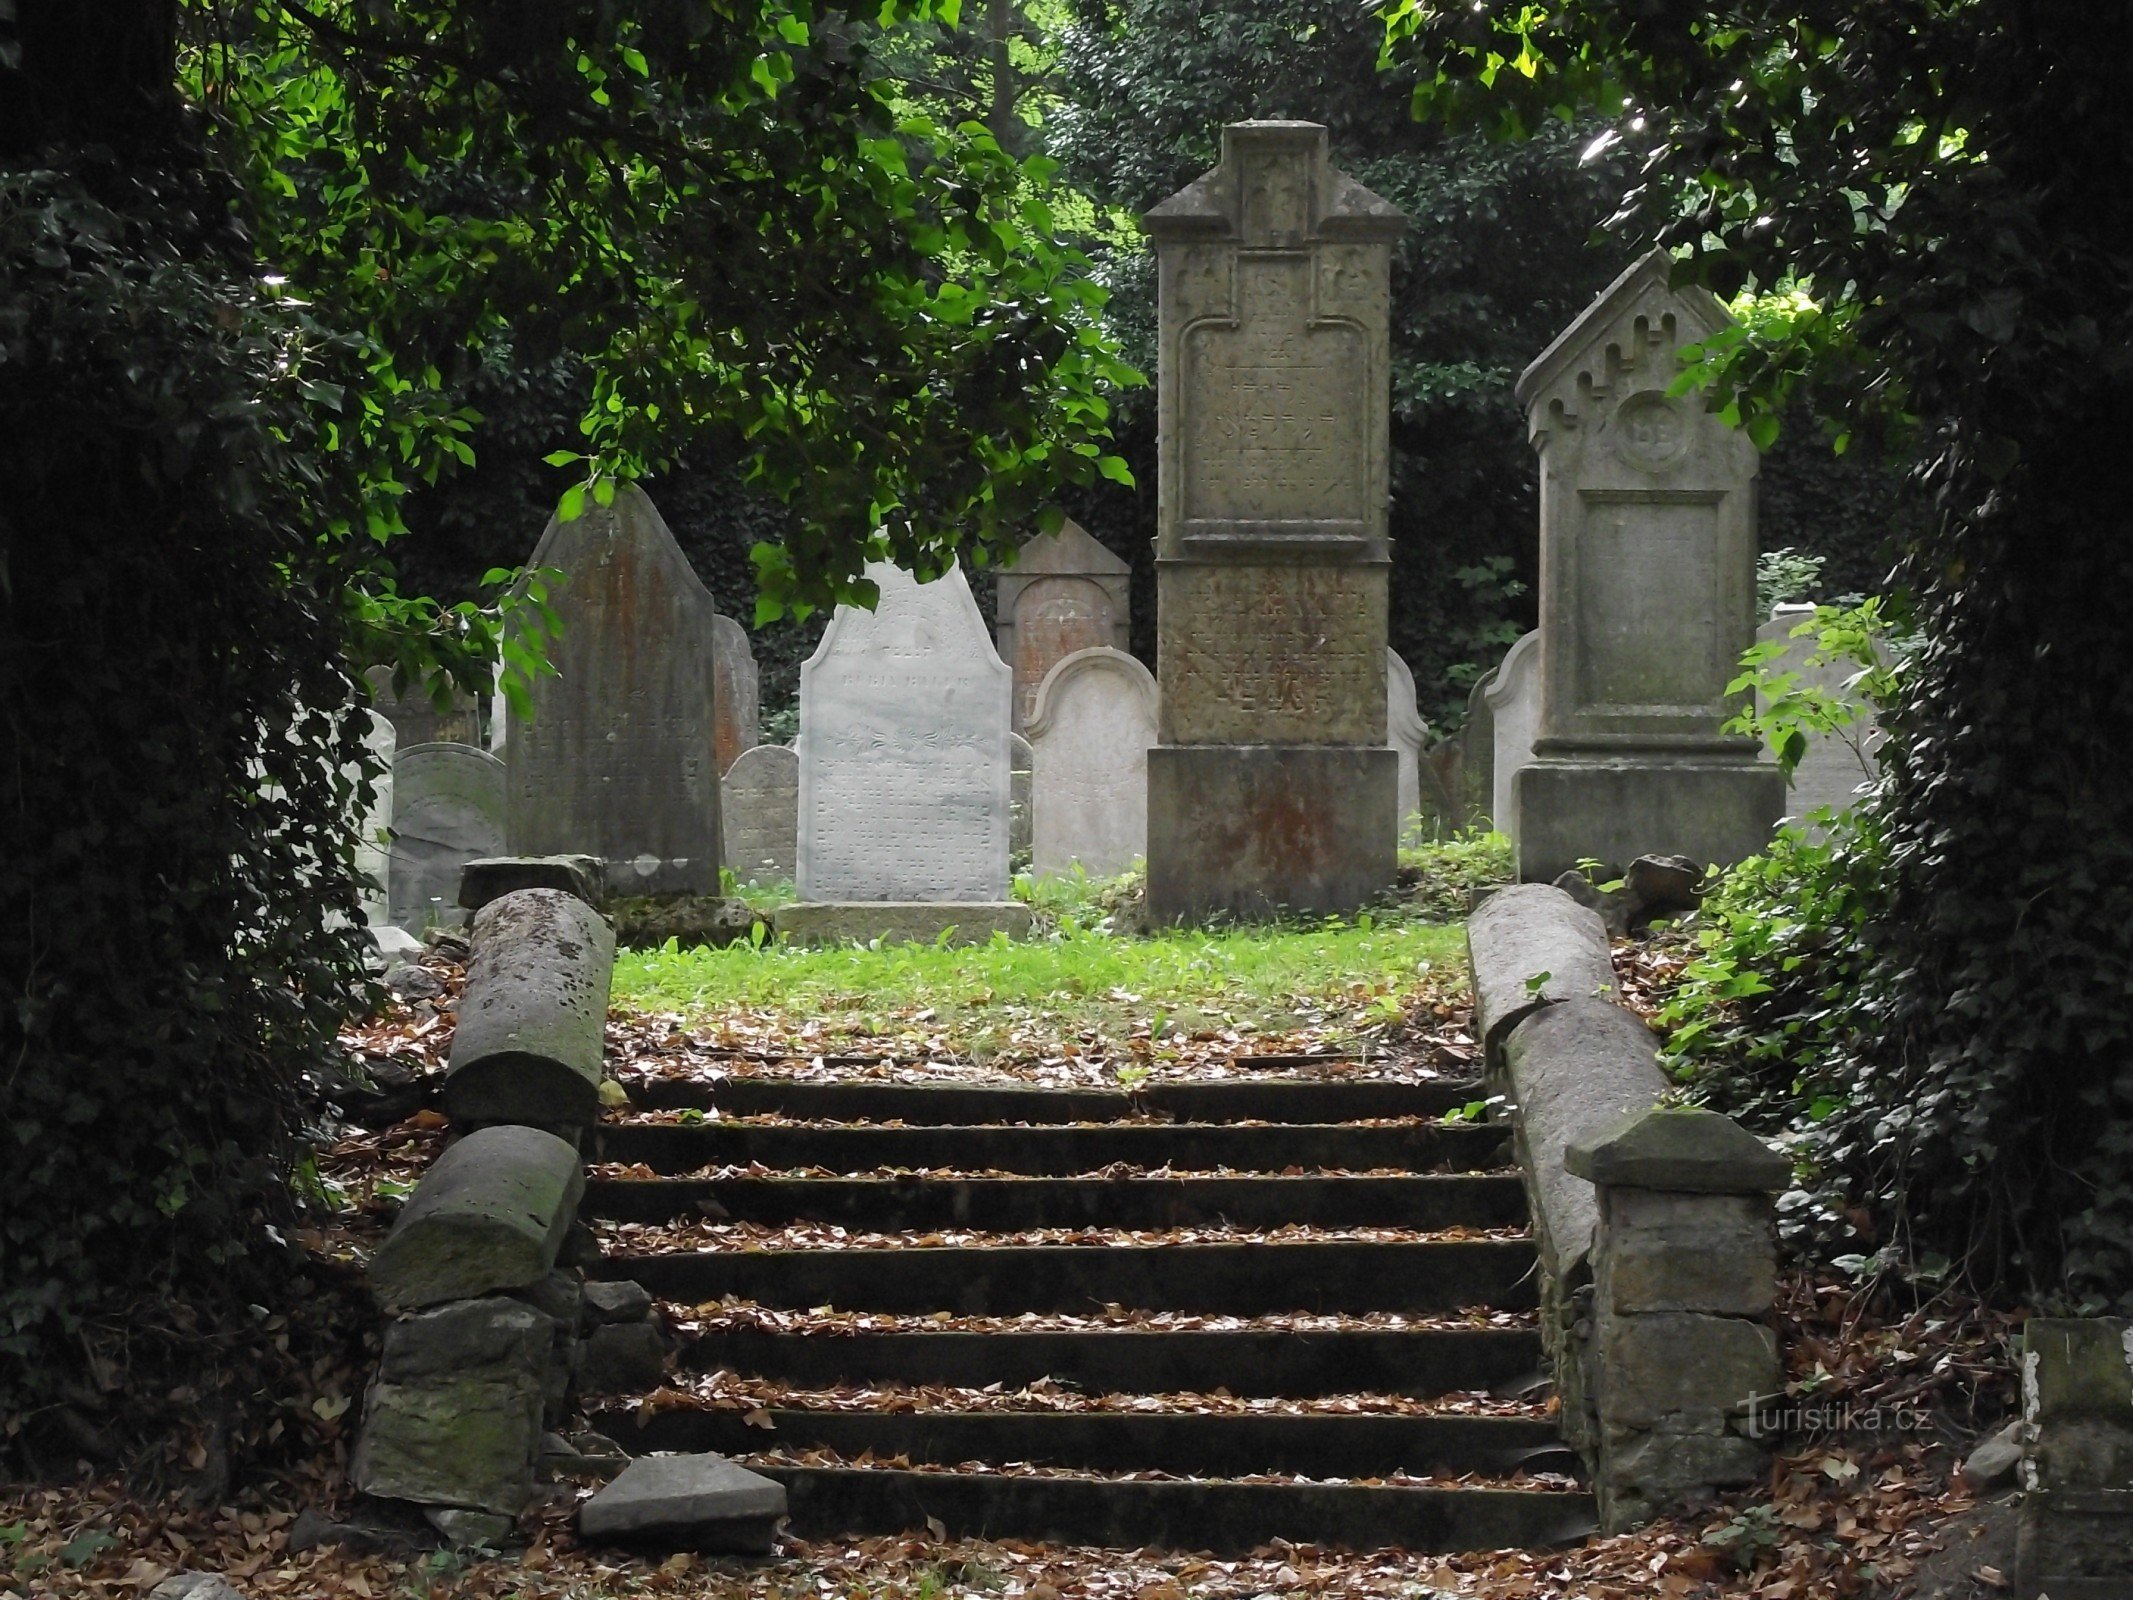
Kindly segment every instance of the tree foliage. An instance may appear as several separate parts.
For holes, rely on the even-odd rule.
[[[1704,374],[1751,425],[1805,392],[1840,442],[1879,434],[1908,438],[1930,513],[1910,539],[1903,571],[1925,637],[1896,714],[1872,836],[1883,858],[1852,927],[1873,957],[1836,994],[1853,1093],[1820,1120],[1843,1182],[1878,1212],[1875,1223],[1999,1277],[2109,1298],[2133,1293],[2133,1026],[2122,1000],[2133,988],[2133,790],[2115,777],[2133,729],[2133,684],[2119,599],[2133,570],[2113,441],[2133,395],[2133,256],[2126,252],[2133,127],[2115,52],[2098,46],[2093,9],[2051,0],[1769,0],[1625,7],[1594,0],[1437,7],[1399,0],[1385,6],[1389,58],[1417,74],[1417,109],[1518,133],[1559,114],[1608,109],[1640,176],[1624,197],[1624,227],[1683,252],[1678,272],[1727,292],[1751,283],[1768,297],[1741,337],[1714,351]]]

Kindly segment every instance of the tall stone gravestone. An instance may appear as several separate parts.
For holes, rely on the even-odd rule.
[[[728,865],[742,884],[762,884],[790,881],[795,873],[798,812],[798,754],[791,748],[778,745],[760,745],[742,753],[722,779],[722,820]]]
[[[391,921],[413,933],[436,924],[456,925],[466,917],[458,905],[459,875],[468,861],[505,853],[506,770],[503,762],[486,750],[453,742],[399,748],[394,758],[392,829],[388,883]]]
[[[410,681],[397,694],[393,687],[393,667],[380,664],[365,670],[374,708],[393,723],[397,745],[410,746],[434,743],[476,744],[480,742],[480,709],[476,698],[451,685],[444,708],[438,708],[424,681]]]
[[[1029,730],[1033,750],[1034,870],[1041,874],[1065,874],[1078,865],[1091,877],[1115,876],[1145,854],[1147,813],[1147,752],[1156,742],[1159,699],[1156,680],[1136,658],[1112,648],[1097,647],[1076,652],[1055,663],[1041,684]]]
[[[713,647],[717,696],[714,725],[714,748],[720,776],[729,772],[742,753],[758,745],[760,732],[758,668],[746,630],[733,618],[720,614],[713,621]]]
[[[1492,742],[1489,803],[1493,826],[1516,843],[1518,820],[1514,797],[1517,774],[1531,763],[1540,723],[1542,684],[1539,631],[1526,634],[1511,646],[1483,692]]]
[[[1069,518],[1054,534],[1036,536],[1020,546],[1015,565],[999,572],[996,605],[996,638],[1000,654],[1014,670],[1014,731],[1025,733],[1040,684],[1054,663],[1081,649],[1104,646],[1124,651],[1130,648],[1130,567]]]
[[[551,520],[530,565],[562,569],[564,577],[549,598],[564,627],[550,649],[556,673],[534,681],[530,722],[513,719],[509,734],[509,852],[518,855],[586,853],[603,858],[609,895],[717,894],[722,856],[714,733],[716,708],[715,605],[649,498],[635,485],[622,485],[609,508],[590,504],[576,521]]]
[[[1386,730],[1388,311],[1390,250],[1405,223],[1396,210],[1329,165],[1326,129],[1306,122],[1243,122],[1223,130],[1221,164],[1145,216],[1159,266],[1158,666],[1161,743],[1149,753],[1148,910],[1153,921],[1352,908],[1390,882],[1395,869],[1399,758],[1383,742]]]
[[[865,571],[881,591],[876,610],[841,605],[801,673],[796,884],[802,902],[835,904],[909,902],[979,906],[1003,903],[1008,892],[1011,669],[999,658],[960,568],[926,585],[894,566],[873,562]],[[839,931],[864,931],[857,920]]]
[[[1667,255],[1655,251],[1624,272],[1522,375],[1517,391],[1541,466],[1541,723],[1532,761],[1513,780],[1518,872],[1524,880],[1550,880],[1589,856],[1616,870],[1645,853],[1682,854],[1700,863],[1731,863],[1762,848],[1785,803],[1781,777],[1758,760],[1755,740],[1719,731],[1736,706],[1726,690],[1754,633],[1757,450],[1744,432],[1727,426],[1698,395],[1669,396],[1679,349],[1731,325],[1725,308],[1705,290],[1671,290]]]
[[[1767,669],[1794,675],[1805,687],[1818,689],[1855,706],[1859,719],[1839,731],[1806,734],[1806,749],[1787,784],[1785,816],[1818,837],[1823,830],[1808,819],[1824,809],[1840,814],[1856,803],[1861,786],[1871,781],[1879,770],[1875,754],[1883,739],[1873,712],[1849,686],[1861,668],[1847,661],[1809,664],[1818,644],[1813,630],[1794,638],[1793,629],[1812,623],[1817,609],[1813,604],[1775,606],[1771,619],[1757,628],[1756,642],[1782,644],[1784,652],[1769,663]],[[1776,759],[1767,746],[1762,753],[1765,760]]]

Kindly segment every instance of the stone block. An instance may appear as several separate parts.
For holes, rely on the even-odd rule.
[[[504,1298],[486,1297],[454,1302],[395,1321],[387,1326],[378,1374],[381,1383],[408,1386],[447,1381],[478,1371],[538,1373],[550,1355],[555,1326],[554,1320],[524,1303]]]
[[[1757,1483],[1767,1471],[1768,1456],[1750,1441],[1729,1433],[1650,1433],[1634,1435],[1611,1445],[1594,1485],[1604,1532],[1621,1532],[1659,1515],[1708,1503],[1719,1489]]]
[[[1503,1040],[1514,1027],[1544,1005],[1574,1000],[1613,999],[1618,993],[1607,932],[1599,916],[1550,884],[1521,884],[1504,888],[1491,895],[1469,918],[1466,935],[1475,1004],[1476,1028],[1492,1067],[1500,1066]]]
[[[1028,937],[1035,922],[1032,907],[1020,902],[904,902],[792,903],[776,910],[777,930],[797,943],[934,943],[945,933],[951,946],[988,942],[996,932],[1015,940]]]
[[[1223,915],[1254,920],[1284,914],[1350,913],[1391,885],[1396,868],[1398,757],[1389,747],[1157,745],[1148,752],[1147,915],[1161,925]]]
[[[1601,1186],[1713,1194],[1777,1193],[1791,1180],[1791,1162],[1723,1115],[1703,1108],[1649,1106],[1628,1112],[1617,1121],[1579,1134],[1565,1153],[1570,1171]]]
[[[2031,1600],[2124,1600],[2133,1593],[2133,1492],[2031,1489],[2024,1494],[2018,1523],[2015,1595]]]
[[[1740,1319],[1691,1313],[1655,1313],[1631,1316],[1602,1316],[1598,1319],[1597,1358],[1600,1364],[1598,1404],[1603,1426],[1651,1429],[1670,1417],[1683,1420],[1667,1431],[1719,1432],[1725,1418],[1748,1410],[1756,1399],[1775,1393],[1781,1381],[1774,1331],[1763,1324]]]
[[[1554,759],[1544,754],[1515,776],[1513,802],[1517,810],[1517,872],[1522,881],[1550,882],[1588,857],[1598,859],[1612,877],[1642,854],[1680,854],[1702,865],[1728,866],[1764,849],[1784,808],[1784,783],[1774,768],[1758,766],[1753,759],[1589,760]]]
[[[1776,1252],[1770,1203],[1761,1196],[1677,1193],[1605,1187],[1599,1191],[1602,1216],[1595,1261],[1597,1304],[1614,1314],[1681,1310],[1760,1317],[1773,1303]]]
[[[721,1553],[766,1553],[772,1548],[776,1526],[786,1513],[785,1487],[720,1457],[706,1454],[639,1458],[583,1505],[579,1518],[579,1532],[586,1541]]]
[[[1563,1151],[1574,1139],[1618,1120],[1626,1110],[1652,1105],[1667,1089],[1653,1036],[1640,1019],[1612,1001],[1584,996],[1540,1008],[1511,1030],[1503,1042],[1503,1056],[1522,1168],[1534,1216],[1536,1240],[1546,1270],[1572,1280],[1586,1271],[1600,1219],[1594,1186],[1566,1169]],[[1494,909],[1500,893],[1484,909]]]
[[[2025,1419],[2041,1426],[2060,1420],[2112,1423],[2133,1428],[2133,1321],[2120,1318],[2033,1318],[2025,1325],[2023,1367]]]
[[[462,1123],[522,1123],[551,1128],[585,1126],[597,1117],[607,1005],[614,958],[615,934],[599,913],[576,896],[552,889],[525,889],[488,903],[474,919],[473,947],[442,1095],[444,1110]]]
[[[631,1280],[592,1281],[584,1285],[583,1300],[588,1320],[596,1324],[620,1323],[640,1321],[652,1315],[654,1299],[641,1285]]]
[[[425,1504],[458,1506],[514,1517],[530,1498],[542,1433],[543,1391],[536,1373],[513,1376],[481,1375],[410,1385],[374,1382],[367,1393],[362,1431],[350,1462],[351,1481],[361,1493]]]
[[[515,1538],[517,1531],[516,1518],[458,1507],[437,1506],[426,1509],[424,1517],[450,1547],[462,1549],[500,1549]]]
[[[590,1328],[576,1350],[578,1389],[591,1394],[638,1393],[658,1387],[664,1380],[669,1348],[662,1330],[651,1320],[604,1324]]]
[[[468,861],[461,870],[457,903],[469,913],[478,912],[492,901],[524,889],[550,889],[570,894],[592,906],[599,906],[603,897],[602,864],[597,857],[582,854],[486,857]]]
[[[472,1134],[448,1148],[426,1174],[370,1262],[368,1273],[372,1290],[384,1304],[413,1308],[528,1287],[551,1271],[584,1189],[583,1165],[574,1147],[553,1135],[528,1127],[498,1126]]]

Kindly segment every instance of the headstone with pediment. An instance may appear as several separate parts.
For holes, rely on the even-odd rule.
[[[509,712],[508,852],[515,855],[589,854],[602,858],[610,896],[716,895],[722,858],[714,732],[716,716],[715,604],[647,495],[635,485],[621,485],[609,507],[588,503],[578,519],[552,519],[529,564],[563,572],[548,598],[563,627],[549,649],[555,672],[532,682],[530,721]]]
[[[1159,696],[1155,679],[1138,660],[1116,649],[1097,647],[1073,653],[1053,665],[1041,686],[1032,720],[1034,829],[1033,869],[1040,874],[1067,874],[1077,865],[1091,877],[1115,876],[1145,854],[1147,810],[1147,752],[1156,740]]]
[[[1020,546],[1014,566],[1002,569],[997,579],[996,636],[999,652],[1014,670],[1014,729],[1024,733],[1042,680],[1056,662],[1079,650],[1102,646],[1124,651],[1130,646],[1130,566],[1069,518],[1055,533],[1034,537]]]
[[[1148,912],[1154,922],[1352,909],[1390,883],[1396,866],[1398,759],[1386,739],[1389,278],[1392,245],[1406,225],[1397,210],[1330,165],[1325,127],[1303,122],[1245,122],[1223,129],[1221,164],[1143,218],[1159,259],[1158,669],[1161,743],[1149,753]]]
[[[865,570],[880,592],[875,610],[841,605],[801,672],[796,885],[802,902],[1005,902],[1009,883],[1011,671],[997,654],[967,581],[958,567],[925,585],[903,570],[877,561]]]
[[[440,707],[425,680],[410,679],[396,692],[393,686],[394,669],[389,664],[369,667],[364,675],[370,687],[373,707],[393,724],[397,745],[410,746],[433,743],[480,744],[481,739],[479,702],[452,683],[446,687],[444,704]]]
[[[1720,731],[1738,705],[1728,688],[1754,635],[1757,449],[1743,431],[1726,425],[1704,393],[1670,394],[1682,349],[1732,325],[1724,306],[1702,288],[1671,288],[1669,256],[1656,250],[1625,270],[1522,375],[1517,390],[1541,469],[1540,614],[1541,713],[1533,760],[1515,776],[1512,795],[1519,876],[1549,881],[1587,856],[1616,871],[1643,854],[1680,854],[1700,864],[1729,864],[1762,849],[1785,803],[1782,778],[1758,759],[1754,739]]]

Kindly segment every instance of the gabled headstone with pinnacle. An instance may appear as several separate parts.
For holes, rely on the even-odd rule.
[[[1034,537],[1020,546],[1014,566],[1001,569],[997,581],[996,636],[999,652],[1015,672],[1014,729],[1025,733],[1040,683],[1054,664],[1077,651],[1094,647],[1130,649],[1130,566],[1069,518],[1055,533]]]

